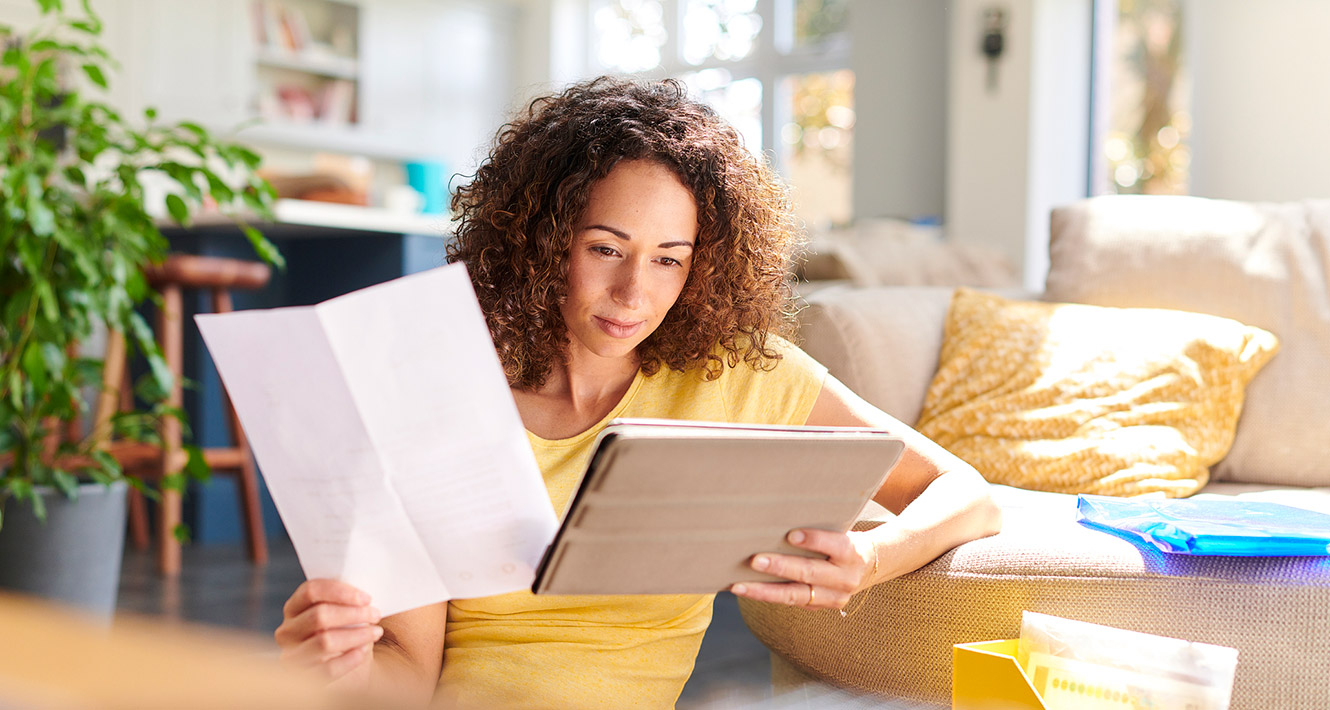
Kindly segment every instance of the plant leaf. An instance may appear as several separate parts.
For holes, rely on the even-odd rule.
[[[287,267],[284,259],[277,247],[273,244],[258,230],[251,226],[242,224],[241,228],[256,252],[263,260],[281,270]]]
[[[52,477],[55,487],[67,498],[71,500],[76,500],[78,496],[78,482],[75,476],[63,470],[56,469],[52,471]]]
[[[87,184],[87,180],[86,175],[82,169],[78,166],[70,166],[65,169],[66,178],[68,179],[80,188],[85,188]]]
[[[55,229],[55,216],[51,209],[44,203],[39,195],[30,194],[27,204],[27,209],[29,225],[35,235],[41,237],[48,237],[52,235]]]
[[[32,507],[32,511],[34,515],[39,521],[44,523],[46,519],[46,511],[45,502],[43,497],[30,490],[29,497]]]
[[[178,127],[194,134],[198,139],[206,141],[208,137],[208,134],[206,130],[196,123],[185,121],[178,123]]]
[[[108,89],[108,83],[101,69],[98,65],[90,63],[86,63],[81,66],[84,72],[92,82],[96,84],[103,89]]]
[[[63,9],[61,0],[37,0],[41,10],[42,14],[48,14],[54,11],[59,11]]]
[[[42,342],[40,345],[41,353],[51,372],[63,372],[66,364],[67,358],[65,351],[54,342]]]
[[[162,476],[161,483],[162,490],[170,490],[180,492],[184,491],[187,478],[182,471]]]
[[[248,149],[238,145],[233,144],[226,147],[222,155],[229,160],[241,162],[251,169],[257,168],[261,161],[261,157],[256,153]]]
[[[173,219],[182,226],[189,226],[189,210],[183,199],[178,195],[172,193],[166,196],[166,205]]]
[[[206,462],[202,449],[195,445],[187,445],[183,447],[187,454],[187,460],[185,466],[185,471],[188,475],[196,480],[205,482],[211,479],[211,471]]]
[[[209,191],[214,200],[220,205],[224,205],[228,204],[234,200],[235,195],[234,191],[217,176],[210,172],[205,172],[205,176],[209,185]]]
[[[52,324],[60,321],[58,303],[54,293],[51,289],[49,281],[42,280],[35,283],[34,286],[36,293],[40,300],[40,303],[44,317]]]
[[[130,315],[130,325],[137,346],[148,360],[153,383],[158,397],[165,397],[172,390],[173,376],[164,359],[155,341],[151,329],[141,315],[133,311]]]
[[[39,391],[46,391],[49,386],[49,378],[46,363],[42,357],[39,343],[30,343],[24,351],[21,361],[23,371]]]
[[[143,481],[136,477],[129,477],[125,478],[129,485],[150,500],[155,502],[160,500],[160,493],[149,486]]]
[[[101,465],[101,472],[107,479],[107,483],[123,477],[123,470],[120,463],[111,454],[106,451],[98,449],[91,452],[92,458]]]
[[[183,544],[187,544],[191,542],[190,529],[184,524],[179,522],[173,529],[172,533],[176,540]]]

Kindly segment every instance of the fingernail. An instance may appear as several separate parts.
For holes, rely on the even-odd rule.
[[[371,598],[366,592],[360,591],[357,596],[357,602],[362,605],[370,603]]]
[[[372,634],[375,640],[377,640],[383,636],[384,632],[383,627],[379,626],[375,626]]]
[[[762,571],[768,568],[770,562],[769,558],[763,556],[759,556],[754,559],[752,566],[755,570]]]
[[[736,584],[731,587],[732,594],[738,595],[742,595],[746,593],[746,586],[742,584]]]
[[[369,610],[370,619],[372,623],[376,623],[381,620],[382,616],[380,610],[375,607],[370,607]]]
[[[789,533],[788,538],[789,542],[793,544],[801,544],[805,539],[805,535],[803,531],[799,530],[794,530]]]

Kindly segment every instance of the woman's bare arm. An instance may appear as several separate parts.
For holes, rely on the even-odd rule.
[[[818,530],[795,530],[789,535],[790,544],[828,556],[825,560],[766,553],[754,557],[753,568],[792,580],[787,583],[737,584],[734,593],[759,600],[814,607],[843,608],[853,594],[865,588],[917,569],[958,545],[1000,531],[1002,513],[989,496],[986,483],[973,468],[910,427],[858,397],[835,378],[828,375],[806,424],[818,426],[872,427],[885,430],[905,441],[906,450],[873,499],[896,515],[893,520],[870,531],[844,534]]]
[[[394,698],[409,706],[425,706],[431,700],[441,674],[448,603],[442,602],[393,615],[382,620],[383,636],[375,643],[369,681],[370,690],[375,695]]]
[[[274,635],[282,651],[282,661],[292,667],[312,670],[322,675],[334,687],[353,692],[368,692],[373,697],[389,698],[406,706],[423,706],[429,703],[441,673],[447,610],[446,602],[419,608],[382,618],[373,606],[369,595],[349,584],[331,579],[312,579],[300,584],[284,606],[284,620]]]

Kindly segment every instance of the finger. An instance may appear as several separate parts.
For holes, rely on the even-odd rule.
[[[788,555],[773,553],[764,553],[754,556],[751,565],[754,570],[805,584],[813,584],[821,577],[825,583],[837,576],[835,566],[825,560],[815,559],[794,555]]]
[[[289,653],[284,653],[282,657],[303,665],[323,665],[335,658],[353,649],[374,643],[384,634],[381,626],[368,626],[327,630],[310,637],[298,645]]]
[[[363,664],[369,661],[373,653],[373,644],[368,644],[353,649],[327,662],[324,666],[324,670],[329,680],[335,680],[353,671]]]
[[[383,617],[377,608],[369,605],[355,606],[327,603],[318,603],[306,609],[294,617],[286,619],[274,634],[279,644],[284,642],[301,641],[319,632],[336,628],[378,623]]]
[[[787,541],[794,546],[824,555],[834,562],[849,560],[855,556],[855,549],[847,533],[805,528],[790,531],[787,536]]]
[[[284,605],[283,612],[286,617],[293,617],[312,605],[322,602],[351,605],[365,605],[371,601],[368,594],[349,584],[334,579],[320,578],[306,581],[299,586]]]
[[[815,586],[815,593],[810,595],[810,585],[799,583],[741,583],[732,586],[730,591],[737,596],[764,602],[811,608],[843,609],[851,597],[848,593],[820,586]]]

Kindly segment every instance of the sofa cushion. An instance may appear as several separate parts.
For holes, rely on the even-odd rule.
[[[1330,438],[1325,435],[1330,413],[1330,214],[1330,200],[1282,204],[1252,204],[1187,197],[1115,196],[1092,199],[1053,211],[1046,299],[1102,305],[1170,308],[1216,314],[1269,330],[1281,340],[1281,353],[1252,381],[1231,452],[1214,468],[1215,480],[1306,486],[1330,486]]]
[[[1175,498],[1193,494],[1208,482],[1208,467],[1220,459],[1231,445],[1246,384],[1277,350],[1276,338],[1267,332],[1216,316],[1157,309],[1128,309],[1009,300],[967,289],[957,289],[949,311],[938,370],[930,387],[917,429],[973,466],[991,482],[1044,491],[1126,496],[1160,492]]]
[[[1076,523],[1074,496],[998,487],[993,490],[1005,516],[1002,533],[962,545],[919,570],[866,590],[850,600],[847,614],[738,600],[747,625],[768,648],[801,671],[829,683],[861,691],[946,703],[950,698],[952,644],[1018,637],[1024,609],[1142,632],[1239,648],[1240,656],[1230,710],[1320,710],[1330,703],[1330,564],[1328,557],[1245,558],[1173,556]],[[1330,491],[1290,490],[1288,500],[1310,501],[1319,506],[1330,500]],[[865,521],[856,527],[863,530],[883,521]]]

